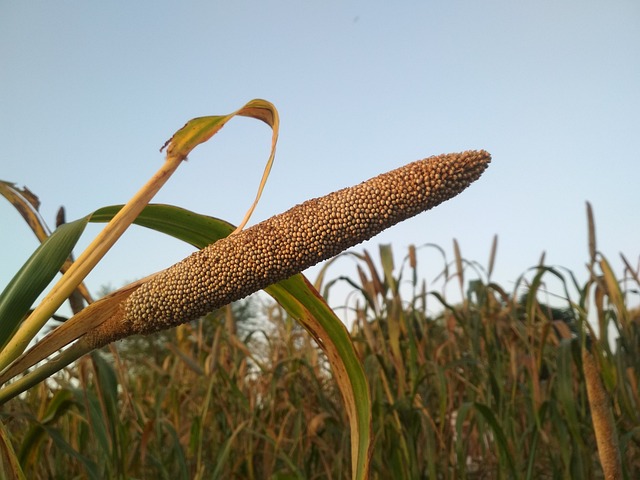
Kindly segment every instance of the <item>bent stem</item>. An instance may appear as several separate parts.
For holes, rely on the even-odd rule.
[[[151,178],[129,201],[120,211],[104,228],[84,251],[23,323],[20,328],[0,353],[0,371],[3,370],[25,350],[29,343],[42,328],[47,321],[72,293],[130,225],[175,171],[185,157],[172,155],[167,155],[165,162],[161,167]]]

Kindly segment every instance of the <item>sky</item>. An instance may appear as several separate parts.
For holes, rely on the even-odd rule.
[[[640,255],[639,197],[640,147],[640,4],[636,1],[373,1],[217,1],[57,2],[0,0],[0,179],[25,185],[40,198],[42,216],[53,227],[57,209],[63,204],[71,221],[104,206],[126,202],[164,162],[159,147],[190,118],[230,113],[254,98],[268,99],[279,109],[281,128],[275,165],[251,224],[284,211],[298,203],[362,181],[415,160],[437,154],[482,148],[492,153],[492,164],[479,181],[453,200],[391,228],[361,246],[377,257],[379,244],[392,244],[399,265],[409,245],[438,244],[453,259],[452,240],[457,238],[463,257],[486,267],[494,234],[499,240],[493,279],[507,290],[545,253],[546,264],[565,267],[586,283],[588,258],[585,201],[591,202],[595,211],[598,245],[621,277],[620,251],[636,266]],[[254,119],[236,118],[206,144],[197,148],[154,200],[238,223],[253,200],[271,142],[270,128]],[[95,294],[104,286],[117,287],[169,266],[189,254],[193,248],[156,233],[133,226],[88,278],[86,283]],[[0,198],[0,290],[4,287],[37,246],[36,238],[9,203]],[[444,267],[435,249],[422,248],[418,258],[420,274],[430,282]],[[343,259],[330,268],[328,276],[355,275],[353,260]],[[90,226],[75,251],[76,255],[102,227]],[[318,267],[305,272],[314,280]]]

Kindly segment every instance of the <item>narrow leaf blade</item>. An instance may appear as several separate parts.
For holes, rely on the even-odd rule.
[[[5,345],[11,338],[16,329],[30,308],[42,292],[53,279],[69,256],[85,228],[89,217],[86,217],[71,223],[65,224],[60,227],[38,247],[32,255],[9,283],[0,295],[0,345]]]

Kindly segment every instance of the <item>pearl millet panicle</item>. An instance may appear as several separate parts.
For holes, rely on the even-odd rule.
[[[289,277],[368,239],[399,222],[431,208],[455,196],[480,177],[491,160],[490,154],[483,150],[435,156],[415,162],[376,177],[355,186],[337,191],[323,197],[309,200],[243,231],[220,240],[193,254],[157,275],[137,289],[125,303],[118,333],[107,334],[99,343],[107,342],[133,334],[148,334],[193,320],[227,304]]]

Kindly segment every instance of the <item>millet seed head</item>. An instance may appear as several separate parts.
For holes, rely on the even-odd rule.
[[[455,196],[480,176],[490,163],[490,155],[484,151],[468,151],[457,154],[448,154],[427,158],[378,176],[353,187],[343,189],[323,197],[309,200],[247,229],[211,244],[157,275],[134,292],[125,303],[119,334],[103,332],[109,342],[126,335],[151,333],[193,320],[218,308],[302,271],[374,236],[390,226],[431,208]]]

